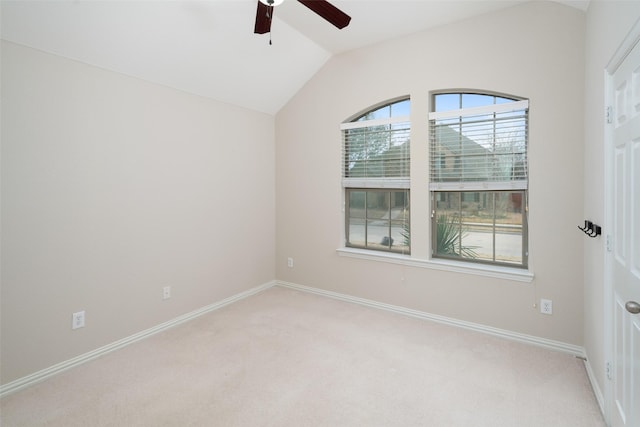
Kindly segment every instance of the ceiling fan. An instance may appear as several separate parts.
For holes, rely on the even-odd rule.
[[[346,27],[352,18],[325,0],[297,0],[323,18],[340,29]],[[273,15],[274,7],[282,3],[285,0],[259,0],[257,9],[254,33],[259,34],[264,34],[270,32]]]

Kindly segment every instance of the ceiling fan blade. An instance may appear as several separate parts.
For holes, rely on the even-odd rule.
[[[270,32],[271,23],[273,14],[273,7],[264,4],[258,0],[257,2],[258,4],[256,15],[256,19],[255,24],[254,33],[259,34],[264,34]]]
[[[352,18],[325,0],[297,0],[329,22],[340,29],[346,27]]]

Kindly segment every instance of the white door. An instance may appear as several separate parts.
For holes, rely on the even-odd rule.
[[[613,241],[610,251],[612,269],[613,311],[613,401],[611,422],[613,427],[640,427],[640,241],[640,44],[637,43],[612,76],[612,99],[614,103],[612,112],[613,144],[610,158],[612,162],[613,184],[612,229]]]

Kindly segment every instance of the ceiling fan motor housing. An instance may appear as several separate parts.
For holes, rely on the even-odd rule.
[[[260,0],[260,2],[268,6],[270,6],[272,7],[280,5],[284,0]]]

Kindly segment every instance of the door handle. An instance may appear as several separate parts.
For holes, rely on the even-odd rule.
[[[637,314],[640,313],[640,305],[638,302],[632,301],[628,301],[627,303],[626,301],[625,307],[628,312],[633,314]]]

